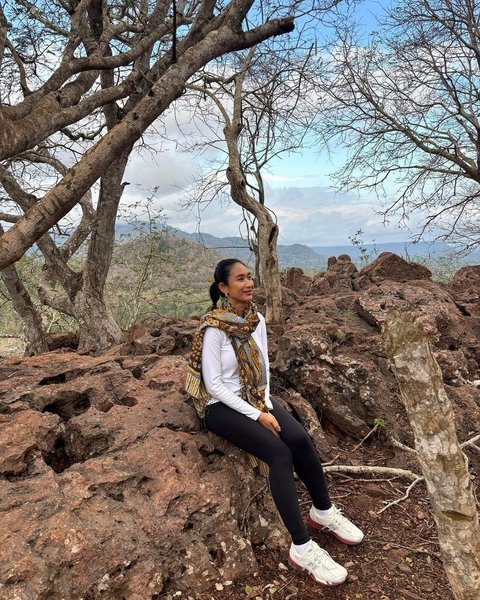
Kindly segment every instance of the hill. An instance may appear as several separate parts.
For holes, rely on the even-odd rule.
[[[167,227],[170,234],[202,245],[208,248],[218,250],[225,256],[232,256],[240,259],[246,262],[253,262],[254,258],[246,240],[240,237],[216,237],[207,233],[188,233],[171,227]],[[312,271],[318,271],[324,269],[327,262],[308,246],[302,244],[282,245],[278,246],[278,254],[280,269],[283,269],[294,266],[298,266],[305,270]]]

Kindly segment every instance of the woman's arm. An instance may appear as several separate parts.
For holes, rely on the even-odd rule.
[[[260,329],[260,336],[261,344],[260,348],[265,361],[267,380],[267,384],[265,394],[265,398],[268,399],[270,398],[270,371],[269,364],[268,347],[267,336],[266,323],[263,315],[260,315],[260,321],[258,326]]]
[[[226,387],[222,380],[221,357],[221,349],[225,336],[224,332],[216,328],[208,327],[204,335],[202,354],[202,377],[206,388],[211,397],[222,402],[233,409],[245,415],[256,421],[262,412],[252,406]]]

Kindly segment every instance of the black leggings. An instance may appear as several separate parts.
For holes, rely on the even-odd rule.
[[[272,496],[282,519],[292,538],[294,544],[305,544],[310,538],[307,528],[301,516],[295,485],[293,470],[294,468],[310,494],[314,506],[321,511],[332,507],[323,471],[320,460],[311,440],[300,423],[274,400],[272,413],[280,424],[281,430],[279,438],[257,422],[220,402],[207,406],[205,421],[207,429],[229,441],[239,448],[252,454],[265,462],[269,465],[269,480]]]

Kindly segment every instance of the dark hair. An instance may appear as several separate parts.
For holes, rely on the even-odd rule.
[[[212,307],[213,309],[217,308],[217,304],[220,297],[225,297],[225,294],[220,290],[219,285],[221,283],[227,285],[231,270],[233,265],[239,263],[246,266],[241,260],[232,258],[222,260],[217,264],[214,273],[214,282],[210,287],[209,292],[212,303]]]

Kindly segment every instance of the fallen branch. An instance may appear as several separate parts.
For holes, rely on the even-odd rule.
[[[415,449],[402,443],[394,437],[390,437],[389,440],[392,445],[393,446],[409,453],[414,454],[416,455],[417,453]]]
[[[373,474],[390,475],[400,477],[404,477],[413,481],[421,477],[412,471],[396,468],[376,466],[371,466],[361,465],[357,466],[349,465],[331,465],[329,466],[324,466],[323,469],[325,473],[346,473],[369,474]]]

